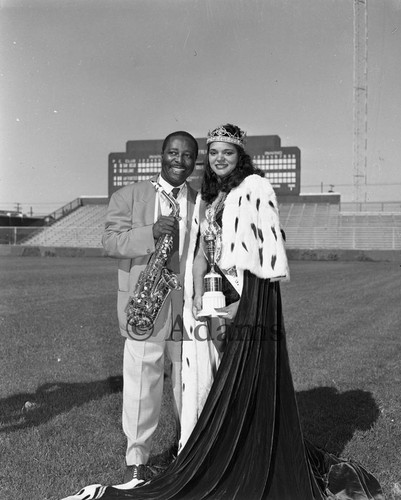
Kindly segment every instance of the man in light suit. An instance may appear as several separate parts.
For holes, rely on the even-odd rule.
[[[197,140],[187,132],[177,131],[167,136],[162,145],[162,164],[160,176],[155,178],[167,193],[175,197],[180,206],[180,222],[170,215],[171,209],[165,198],[158,193],[149,181],[145,181],[127,185],[113,194],[110,200],[102,242],[108,255],[119,259],[118,278],[118,317],[121,335],[126,336],[123,365],[123,429],[127,437],[126,468],[123,482],[147,480],[150,476],[149,469],[146,465],[149,457],[152,436],[158,424],[162,399],[164,371],[164,355],[166,351],[171,361],[172,369],[171,377],[175,402],[177,419],[181,410],[181,365],[183,290],[172,290],[156,321],[153,333],[147,340],[135,340],[127,330],[127,315],[125,311],[128,301],[134,290],[140,273],[146,266],[160,236],[167,234],[175,236],[179,260],[175,260],[176,269],[171,269],[174,265],[172,252],[166,267],[174,271],[183,286],[185,263],[188,247],[189,233],[196,194],[186,181],[193,171],[198,153]]]

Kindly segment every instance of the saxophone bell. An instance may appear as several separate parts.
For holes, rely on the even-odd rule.
[[[163,268],[161,272],[161,278],[159,282],[158,287],[162,290],[166,287],[167,287],[171,290],[178,290],[182,289],[182,287],[180,283],[176,274],[166,268]]]

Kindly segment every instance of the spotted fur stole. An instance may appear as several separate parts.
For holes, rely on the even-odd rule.
[[[248,270],[257,276],[264,279],[268,278],[273,280],[282,279],[289,280],[289,268],[279,221],[278,206],[275,193],[269,181],[257,175],[250,175],[239,186],[231,191],[226,198],[222,221],[222,248],[221,267],[225,269],[235,266],[239,269]]]

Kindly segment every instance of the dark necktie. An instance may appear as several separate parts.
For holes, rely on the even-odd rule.
[[[168,267],[176,274],[180,272],[179,253],[179,231],[177,231],[177,232],[173,239],[173,245],[169,261],[169,263]],[[180,190],[180,188],[176,187],[171,190],[171,194],[174,199],[176,199]]]
[[[178,187],[176,187],[172,189],[171,193],[174,198],[177,199],[178,193],[180,192],[180,188]]]

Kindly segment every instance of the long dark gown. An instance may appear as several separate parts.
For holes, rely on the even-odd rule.
[[[246,270],[242,295],[236,319],[229,331],[229,340],[221,364],[199,420],[187,443],[177,458],[166,471],[149,482],[128,490],[107,487],[101,498],[106,500],[117,499],[183,499],[268,500],[367,499],[384,499],[380,486],[376,479],[357,463],[342,460],[313,446],[303,439],[287,351],[279,284],[257,278]]]

